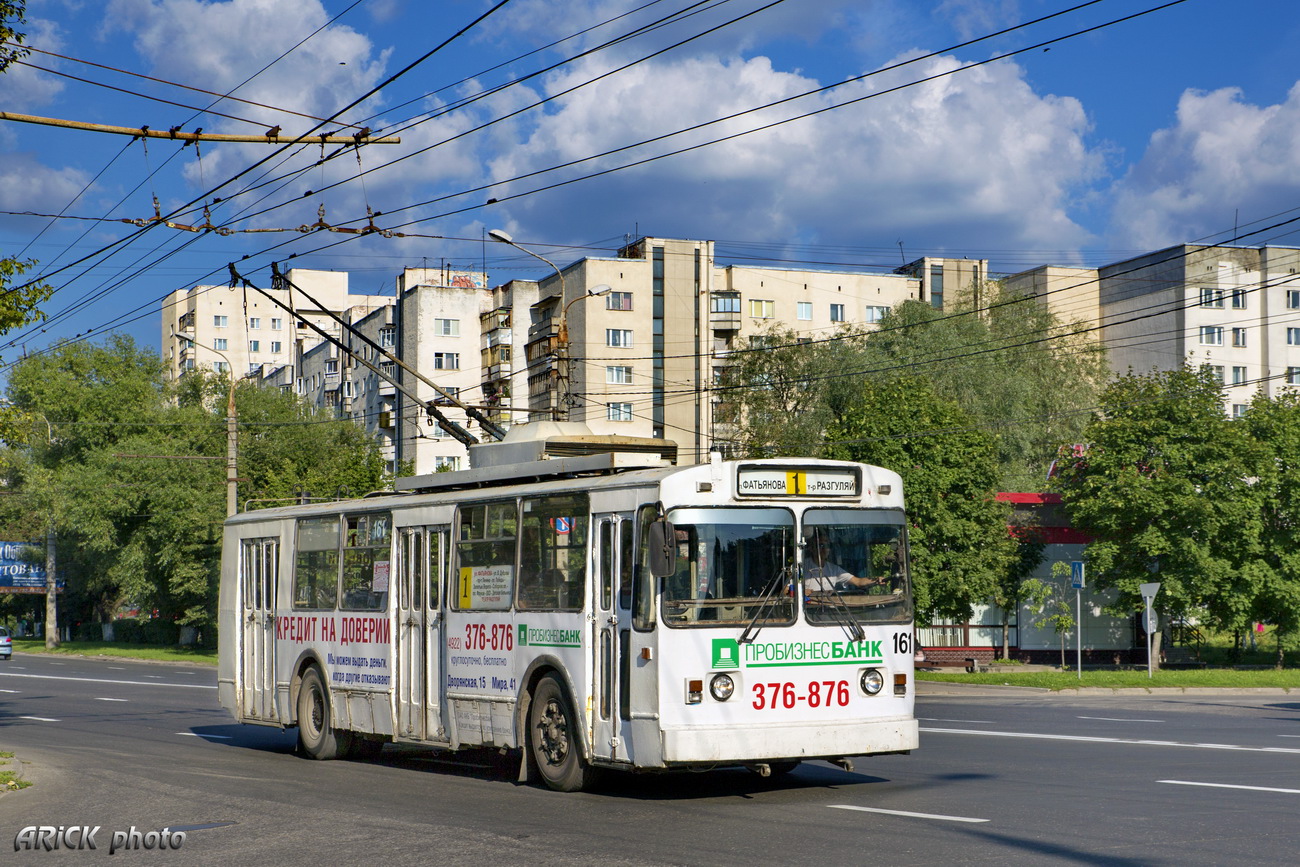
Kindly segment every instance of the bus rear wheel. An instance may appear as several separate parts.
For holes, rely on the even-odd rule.
[[[575,714],[562,686],[554,676],[546,676],[536,685],[529,709],[529,747],[541,778],[552,789],[565,792],[580,791],[592,781],[592,772],[582,757],[577,739],[580,731]]]
[[[345,754],[350,746],[350,733],[337,731],[332,728],[329,695],[319,668],[313,666],[304,673],[298,694],[297,711],[299,742],[302,752],[311,758],[318,760],[333,760]]]

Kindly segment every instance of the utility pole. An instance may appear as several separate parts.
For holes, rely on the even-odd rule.
[[[47,528],[46,551],[46,604],[45,627],[45,645],[47,650],[55,650],[59,645],[57,612],[56,537],[53,515],[51,514]]]

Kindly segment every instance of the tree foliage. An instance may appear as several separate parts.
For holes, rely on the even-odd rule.
[[[989,599],[1002,576],[1015,567],[1018,545],[1007,533],[1008,506],[995,500],[998,477],[992,438],[972,426],[962,408],[938,395],[928,380],[914,377],[861,386],[858,398],[829,428],[826,456],[875,464],[898,471],[902,477],[907,505],[917,610],[923,619],[950,618],[962,623],[971,616],[973,606]]]
[[[1256,483],[1262,503],[1260,562],[1253,571],[1254,581],[1251,620],[1275,624],[1278,641],[1277,666],[1281,668],[1285,646],[1300,636],[1300,393],[1292,391],[1273,398],[1257,393],[1242,421],[1259,447]]]
[[[11,369],[3,425],[8,486],[18,495],[6,499],[8,528],[35,538],[52,524],[58,532],[61,572],[68,577],[71,617],[85,621],[110,619],[122,606],[137,607],[184,626],[213,623],[226,495],[226,397],[229,381],[199,372],[184,377],[176,390],[165,384],[157,353],[137,346],[127,337],[115,336],[101,344],[69,343],[47,354],[25,358]],[[379,488],[385,483],[379,448],[354,424],[315,413],[293,396],[242,382],[236,391],[241,492],[248,499],[288,499],[303,488],[330,496],[343,485],[356,494]]]
[[[1073,525],[1095,536],[1086,555],[1096,586],[1120,591],[1111,612],[1126,615],[1142,608],[1139,584],[1161,582],[1156,604],[1162,614],[1176,618],[1207,616],[1215,626],[1228,630],[1243,628],[1253,614],[1254,587],[1260,575],[1262,548],[1261,488],[1256,482],[1261,450],[1244,425],[1224,416],[1220,385],[1208,369],[1181,369],[1122,377],[1105,390],[1100,413],[1086,430],[1087,455],[1062,469],[1059,486]]]
[[[1042,490],[1049,467],[1061,444],[1078,442],[1108,372],[1103,351],[1032,299],[1006,292],[997,284],[983,284],[952,295],[955,305],[943,313],[920,301],[907,301],[888,313],[874,332],[846,329],[831,339],[807,342],[797,333],[779,325],[754,339],[741,351],[734,353],[719,385],[723,403],[718,420],[733,427],[738,450],[746,454],[820,454],[826,446],[824,432],[853,405],[862,383],[919,377],[930,381],[937,394],[965,408],[969,423],[991,433],[1003,490]]]
[[[19,29],[25,22],[25,0],[0,0],[0,42],[9,44],[0,44],[0,73],[4,72],[11,63],[27,55],[29,50],[21,47],[25,40],[25,34]]]

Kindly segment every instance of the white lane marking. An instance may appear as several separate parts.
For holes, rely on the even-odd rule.
[[[918,721],[935,722],[951,722],[977,724],[994,724],[994,721],[958,719],[929,718],[917,718]]]
[[[0,689],[0,693],[4,693],[17,694],[21,692],[17,690],[4,689]]]
[[[989,819],[945,815],[864,807],[851,805],[827,805],[833,809],[840,809],[876,813],[889,815],[969,823],[984,823],[990,821]]]
[[[58,719],[37,717],[38,716],[21,716],[18,718],[35,721],[50,722],[62,722]]]
[[[1239,785],[1189,781],[1171,780],[1156,780],[1157,783],[1188,786],[1221,788],[1265,792],[1300,794],[1300,789],[1295,789]]]
[[[165,686],[187,688],[217,689],[216,685],[159,683],[144,681],[115,680],[98,678],[24,674],[16,674],[8,672],[0,672],[0,677],[16,677],[38,679],[47,679],[98,683],[136,685]]]
[[[1057,740],[1083,742],[1125,744],[1224,750],[1292,754],[1300,754],[1300,749],[1269,747],[1259,747],[1224,744],[1194,743],[1171,741],[1106,737],[1096,737],[1027,733],[932,728],[921,728],[920,731],[928,733],[943,733],[1013,738]]]
[[[96,697],[95,700],[111,702],[127,702],[127,699],[106,697]]]
[[[234,736],[225,736],[206,734],[201,734],[190,732],[178,732],[175,734],[182,736],[201,737],[207,739],[232,739]]]
[[[53,662],[53,661],[49,663],[52,665],[60,665],[58,666],[66,665],[66,663],[60,662]]]
[[[107,668],[110,670],[126,670],[125,667],[118,667],[108,666]]]
[[[1161,723],[1165,722],[1164,720],[1150,719],[1116,718],[1112,718],[1085,716],[1077,716],[1080,719],[1106,721],[1129,722],[1156,723]]]
[[[1290,738],[1300,738],[1300,735],[1293,735],[1281,734],[1283,735],[1278,735],[1279,737]]]
[[[163,676],[159,675],[145,675],[145,677],[159,679]]]

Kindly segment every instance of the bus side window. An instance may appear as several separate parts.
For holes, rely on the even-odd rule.
[[[294,608],[333,610],[336,605],[339,577],[340,518],[336,515],[323,518],[299,520],[297,526],[297,550],[294,567]]]
[[[649,567],[649,553],[648,536],[649,526],[658,516],[658,509],[652,505],[646,505],[639,508],[637,523],[639,528],[635,570],[632,579],[632,599],[633,627],[639,631],[648,631],[654,628],[656,615],[655,606],[655,581]]]
[[[460,610],[505,610],[510,608],[515,576],[515,552],[518,529],[515,500],[463,505],[459,511],[459,530],[456,548],[458,572],[453,578],[455,607]]]
[[[556,495],[523,500],[522,508],[521,537],[517,607],[529,610],[580,610],[583,605],[587,575],[589,506],[586,493]]]
[[[635,571],[636,557],[634,542],[634,522],[629,519],[619,522],[619,547],[620,551],[618,605],[619,609],[625,611],[630,610],[633,591],[633,576]]]

